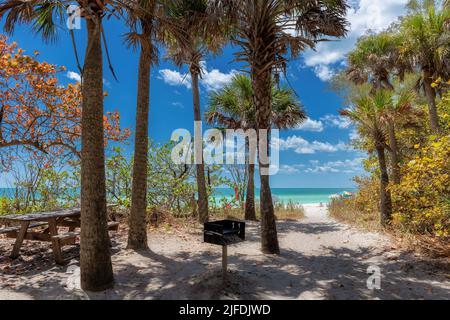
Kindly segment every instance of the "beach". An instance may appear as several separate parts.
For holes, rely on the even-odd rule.
[[[221,251],[219,247],[204,243],[201,229],[188,229],[152,230],[149,234],[150,252],[136,252],[126,249],[126,227],[121,225],[121,231],[113,240],[112,256],[116,288],[98,293],[87,292],[80,289],[78,258],[73,258],[68,266],[55,266],[48,247],[42,246],[41,258],[50,260],[39,264],[36,255],[22,257],[13,264],[5,259],[0,262],[0,299],[227,299],[428,299],[450,299],[450,281],[444,267],[439,268],[435,260],[402,250],[388,235],[375,232],[366,232],[338,222],[328,216],[327,209],[316,204],[306,204],[304,218],[300,220],[278,221],[277,225],[281,250],[281,255],[263,255],[260,250],[260,225],[256,222],[246,222],[247,241],[229,247],[229,262],[228,281],[223,286],[221,276]],[[374,267],[381,268],[381,289],[367,288],[368,270]],[[33,263],[37,266],[29,268]],[[2,251],[7,247],[3,244]]]

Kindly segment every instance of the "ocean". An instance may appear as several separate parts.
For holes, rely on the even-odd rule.
[[[354,193],[357,190],[353,188],[271,188],[273,200],[274,202],[285,203],[285,204],[291,202],[299,204],[321,203],[328,203],[330,200],[330,196],[337,194],[341,194],[346,191]],[[216,192],[215,198],[218,200],[224,197],[230,199],[235,196],[234,191],[229,188],[219,188]],[[259,188],[256,188],[255,192],[255,196],[256,200],[259,200]]]
[[[328,203],[330,200],[330,196],[336,194],[341,194],[346,191],[355,193],[356,189],[350,188],[271,188],[274,202],[285,203],[293,202],[298,204],[319,203]],[[218,203],[221,199],[226,198],[228,201],[235,197],[234,189],[229,188],[217,188],[214,197]],[[0,197],[5,197],[12,196],[14,189],[6,188],[0,188]],[[256,187],[255,194],[256,200],[259,200],[259,189]]]

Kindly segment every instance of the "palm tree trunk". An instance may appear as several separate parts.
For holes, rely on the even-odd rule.
[[[202,156],[201,163],[196,164],[196,173],[198,193],[198,214],[200,223],[204,223],[209,220],[208,205],[208,198],[207,194],[205,176],[205,172],[203,160],[203,150],[201,150]],[[199,70],[197,70],[197,67],[191,67],[192,88],[193,92],[194,117],[194,121],[201,121],[200,105],[199,82]]]
[[[380,222],[382,226],[386,226],[390,222],[392,214],[392,208],[391,195],[387,188],[389,184],[389,179],[386,162],[385,155],[385,151],[382,143],[378,141],[376,144],[376,149],[381,173],[380,178]]]
[[[135,149],[133,168],[132,194],[131,211],[129,219],[128,248],[136,250],[148,249],[147,236],[147,215],[146,211],[147,207],[147,197],[148,135],[149,98],[150,86],[151,53],[142,46],[139,60],[138,83],[136,122]]]
[[[104,135],[103,124],[103,72],[101,34],[100,30],[101,20],[100,15],[95,15],[96,21],[86,19],[89,46],[87,46],[83,76],[82,95],[82,121],[81,180],[81,234],[80,255],[81,285],[82,289],[92,291],[100,291],[112,287],[114,279],[111,261],[107,223],[105,177]]]
[[[428,69],[424,69],[423,72],[424,89],[426,98],[428,104],[429,112],[430,123],[430,127],[433,133],[438,133],[440,130],[439,119],[437,111],[436,100],[436,92],[432,86],[432,77],[431,73]]]
[[[255,187],[254,180],[255,164],[253,163],[248,163],[248,179],[246,195],[245,206],[245,220],[247,220],[256,221],[255,200]]]
[[[260,136],[258,133],[258,153],[261,188],[260,193],[261,230],[261,238],[262,252],[269,254],[279,254],[279,248],[273,203],[271,193],[269,176],[268,174],[269,164],[261,162]],[[271,72],[268,70],[257,73],[258,68],[252,67],[252,77],[254,96],[253,96],[257,122],[257,129],[270,129],[271,103]],[[267,145],[267,152],[269,150]]]
[[[399,157],[397,141],[395,133],[395,124],[391,121],[389,121],[388,125],[390,150],[392,165],[391,163],[392,169],[392,174],[393,182],[396,184],[400,184],[401,179],[399,161],[400,161]]]

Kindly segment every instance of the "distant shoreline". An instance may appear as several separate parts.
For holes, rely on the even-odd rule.
[[[357,190],[353,188],[272,188],[272,198],[274,204],[288,206],[288,205],[301,206],[299,205],[312,207],[310,206],[319,207],[321,202],[325,206],[330,202],[331,196],[344,193],[345,192],[354,192]],[[237,200],[235,192],[232,188],[217,188],[210,202],[211,205],[220,207],[226,205],[232,205],[237,203]],[[13,198],[15,189],[11,188],[0,188],[0,198]],[[258,202],[260,197],[259,196],[260,191],[258,187],[255,190],[255,201]],[[78,191],[73,190],[74,196]]]
[[[281,203],[286,205],[291,203],[295,205],[320,205],[320,203],[326,204],[330,202],[330,197],[337,194],[342,194],[345,192],[355,192],[357,188],[271,188],[273,201],[275,203]],[[225,198],[226,200],[231,202],[235,197],[234,189],[228,188],[218,188],[214,196],[215,202],[220,202]],[[259,188],[256,188],[255,193],[255,201],[259,201]]]

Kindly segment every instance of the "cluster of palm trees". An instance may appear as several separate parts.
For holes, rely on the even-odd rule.
[[[257,129],[257,127],[253,105],[253,89],[251,80],[247,75],[239,74],[232,79],[231,83],[225,86],[220,90],[212,93],[209,98],[209,105],[205,115],[206,122],[224,129],[231,129],[236,130],[241,129],[244,131]],[[279,129],[285,129],[299,126],[306,119],[306,115],[292,89],[278,87],[274,82],[271,92],[271,99],[272,103],[270,121],[272,127]],[[256,220],[255,200],[254,196],[255,192],[255,182],[254,178],[255,166],[255,158],[256,150],[249,150],[254,147],[247,140],[246,149],[249,151],[246,153],[247,187],[245,203],[244,216],[246,220]]]
[[[410,12],[388,31],[366,36],[359,40],[355,49],[349,54],[346,78],[357,86],[352,89],[347,89],[349,101],[352,107],[341,111],[341,114],[348,117],[356,123],[362,133],[369,137],[372,145],[371,149],[376,150],[380,172],[380,220],[383,225],[387,225],[391,220],[392,210],[391,196],[388,187],[390,182],[398,185],[401,180],[400,164],[401,160],[397,138],[398,129],[413,125],[423,112],[418,106],[420,99],[424,99],[428,107],[428,118],[430,133],[438,136],[441,132],[440,119],[437,108],[437,99],[448,89],[435,83],[441,79],[450,79],[450,4],[437,1],[411,1],[409,5]],[[387,163],[385,151],[389,153],[390,167]],[[413,78],[415,83],[412,87],[410,83]]]
[[[86,290],[102,290],[113,286],[113,275],[106,221],[105,163],[103,140],[103,54],[108,55],[103,24],[104,18],[115,17],[128,24],[130,31],[126,36],[126,44],[140,49],[136,118],[136,129],[133,174],[132,202],[128,246],[133,249],[147,249],[146,219],[146,176],[148,141],[148,126],[150,71],[152,64],[158,61],[158,47],[161,43],[167,47],[169,57],[178,65],[188,66],[192,81],[193,101],[195,120],[201,120],[200,96],[198,84],[202,71],[202,61],[209,52],[218,53],[225,44],[230,43],[242,48],[236,55],[236,61],[246,62],[251,88],[246,98],[249,110],[238,114],[242,125],[269,130],[272,126],[283,127],[299,121],[303,115],[297,104],[285,101],[285,93],[273,93],[273,78],[285,71],[288,58],[296,56],[307,48],[314,48],[318,42],[328,37],[343,37],[347,32],[346,12],[347,6],[344,0],[149,0],[4,0],[0,5],[0,16],[3,20],[5,31],[11,33],[18,24],[28,24],[46,40],[54,38],[60,26],[66,26],[67,7],[74,4],[80,7],[81,17],[85,22],[87,38],[84,62],[81,68],[82,84],[82,124],[81,181],[81,244],[80,263],[82,288]],[[267,253],[279,253],[279,248],[269,180],[269,176],[260,174],[261,188],[260,201],[262,252]],[[198,205],[200,222],[208,221],[208,205],[203,164],[197,164]],[[281,120],[283,111],[290,114],[284,125]],[[269,168],[267,164],[259,162],[260,171]],[[226,107],[217,103],[216,106],[226,113]],[[220,118],[216,115],[209,118],[215,121]]]

